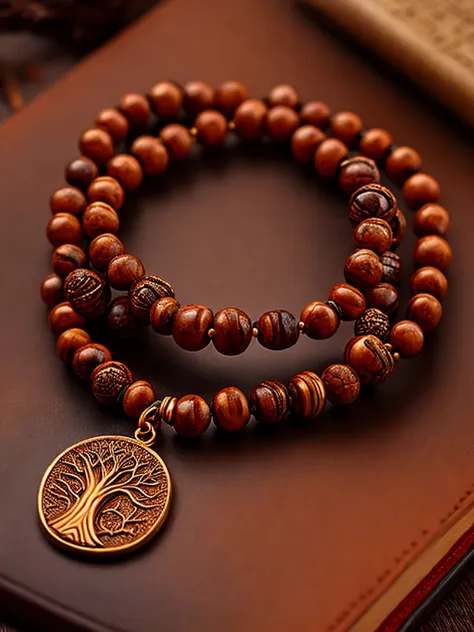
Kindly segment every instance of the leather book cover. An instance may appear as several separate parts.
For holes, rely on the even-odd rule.
[[[0,127],[1,218],[0,249],[1,306],[0,315],[0,584],[1,606],[26,628],[112,632],[262,632],[361,632],[402,630],[423,599],[444,582],[472,545],[474,474],[473,308],[472,257],[474,226],[471,140],[435,111],[325,34],[287,0],[243,0],[235,4],[216,0],[172,0],[163,4]],[[321,99],[333,109],[357,111],[366,125],[390,129],[397,144],[414,146],[422,155],[425,170],[440,181],[443,203],[453,217],[450,238],[454,253],[443,321],[418,358],[400,362],[388,382],[346,409],[331,409],[312,423],[285,422],[273,429],[251,424],[239,437],[223,437],[212,430],[197,443],[180,442],[168,428],[156,447],[170,469],[175,491],[169,520],[159,536],[139,554],[120,561],[92,562],[56,551],[44,538],[36,517],[36,496],[42,473],[53,458],[72,443],[99,434],[131,434],[134,426],[119,414],[98,408],[88,385],[79,383],[58,360],[39,291],[40,281],[51,270],[51,248],[45,237],[50,193],[63,184],[64,165],[78,155],[78,137],[103,107],[113,106],[125,91],[144,92],[164,77],[183,83],[196,78],[216,84],[229,77],[244,81],[253,96],[265,96],[273,85],[286,82],[296,86],[303,100]],[[294,164],[285,149],[235,145],[225,150],[196,155],[129,197],[119,217],[126,251],[141,257],[148,272],[162,276],[174,286],[181,302],[209,305],[214,311],[232,304],[256,318],[267,309],[284,308],[298,315],[309,300],[324,300],[331,285],[343,280],[343,263],[352,246],[346,203],[337,193]],[[224,386],[234,384],[247,393],[262,379],[288,380],[303,369],[320,370],[341,358],[345,343],[353,334],[353,325],[347,322],[329,342],[304,339],[285,353],[270,352],[255,344],[241,357],[225,358],[210,347],[194,355],[177,348],[173,341],[147,331],[135,342],[117,344],[107,340],[114,358],[128,363],[137,379],[150,379],[159,395],[197,393],[207,398]],[[402,245],[404,288],[410,283],[412,236]],[[402,209],[411,216],[395,188]]]

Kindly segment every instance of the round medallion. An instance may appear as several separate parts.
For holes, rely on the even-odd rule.
[[[100,436],[80,442],[68,448],[51,463],[42,480],[38,496],[38,511],[43,527],[56,544],[65,548],[92,554],[111,554],[132,549],[145,543],[160,529],[168,513],[171,494],[171,481],[166,465],[154,451],[139,441],[131,438],[119,436]]]

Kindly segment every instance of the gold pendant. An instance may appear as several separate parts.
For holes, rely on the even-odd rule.
[[[155,437],[148,441],[137,440],[144,434],[139,432],[136,439],[120,436],[101,436],[85,440],[68,448],[53,461],[45,473],[40,486],[38,497],[38,511],[42,525],[55,544],[67,549],[90,554],[107,555],[131,550],[145,543],[156,534],[164,522],[169,509],[171,493],[171,480],[165,462],[149,447]]]

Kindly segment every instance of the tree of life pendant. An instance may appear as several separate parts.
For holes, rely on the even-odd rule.
[[[45,473],[40,486],[38,497],[38,510],[41,524],[56,545],[80,552],[106,555],[130,550],[143,544],[156,534],[164,522],[169,509],[171,494],[171,480],[166,465],[159,456],[142,441],[122,436],[100,436],[82,441],[68,448],[53,461]]]

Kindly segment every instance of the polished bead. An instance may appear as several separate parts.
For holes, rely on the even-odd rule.
[[[49,222],[47,228],[47,236],[51,244],[56,247],[65,244],[70,244],[77,245],[81,243],[83,239],[83,231],[80,222],[74,215],[67,213],[59,212],[54,215]]]
[[[130,370],[125,364],[114,361],[108,361],[96,367],[93,371],[91,376],[92,382],[92,390],[95,397],[99,403],[107,406],[111,406],[117,403],[127,387],[133,382],[133,376]]]
[[[116,155],[107,162],[107,174],[118,181],[125,191],[132,191],[139,188],[143,179],[143,170],[138,160],[133,156],[122,153]]]
[[[345,363],[350,365],[358,375],[361,382],[373,385],[378,383],[387,379],[392,372],[394,367],[394,360],[388,348],[377,337],[370,335],[353,337],[346,345],[344,355]]]
[[[152,108],[159,117],[164,118],[175,118],[179,113],[183,104],[183,93],[182,89],[172,82],[167,81],[163,81],[154,85],[150,90],[148,95]]]
[[[217,351],[224,355],[231,356],[243,353],[248,347],[252,339],[252,323],[248,315],[236,308],[224,308],[215,314],[213,327],[215,331],[212,340]]]
[[[140,322],[131,310],[129,297],[118,297],[113,300],[110,305],[107,314],[107,327],[115,336],[121,339],[133,339],[138,335],[140,328]]]
[[[125,391],[122,400],[122,406],[125,414],[132,418],[139,418],[142,413],[156,400],[155,392],[152,386],[148,381],[140,380],[132,383]]]
[[[382,281],[390,284],[396,286],[399,284],[400,279],[400,275],[401,263],[400,256],[393,252],[387,251],[380,256],[380,260],[382,264],[383,272],[382,277]]]
[[[169,163],[169,154],[164,144],[154,137],[150,135],[142,135],[135,139],[131,147],[131,152],[139,159],[144,173],[151,176],[162,174],[166,169]]]
[[[430,266],[425,266],[416,271],[411,278],[411,289],[413,294],[425,293],[433,295],[439,300],[447,294],[448,288],[448,282],[445,275],[437,268]]]
[[[107,269],[110,261],[117,256],[123,254],[124,250],[124,246],[118,237],[110,233],[104,233],[94,238],[90,243],[88,253],[91,264],[97,269],[102,271]]]
[[[247,99],[239,105],[234,114],[235,130],[240,137],[246,140],[256,140],[260,138],[264,135],[268,110],[266,105],[262,101],[255,99]]]
[[[338,405],[346,405],[354,402],[358,397],[360,390],[360,381],[358,376],[352,367],[346,364],[334,364],[327,367],[323,372],[321,377],[324,385],[327,399],[332,403]]]
[[[172,335],[172,327],[174,318],[180,307],[179,303],[175,298],[168,296],[169,297],[164,297],[154,302],[150,311],[150,323],[153,329],[158,333],[164,335]]]
[[[106,163],[114,154],[114,144],[111,135],[105,130],[98,128],[92,128],[87,130],[81,135],[79,143],[79,149],[81,153],[90,158],[99,165]]]
[[[53,307],[48,317],[48,323],[51,330],[55,336],[58,336],[68,329],[77,328],[83,329],[86,324],[86,318],[75,311],[71,303],[67,302],[62,302]]]
[[[317,174],[324,179],[332,179],[336,177],[340,165],[346,157],[349,151],[346,145],[341,141],[335,138],[327,138],[320,143],[315,152],[314,157],[314,164]]]
[[[296,161],[302,164],[309,164],[313,162],[316,149],[319,145],[326,137],[323,131],[312,125],[304,125],[300,127],[293,133],[291,141],[291,148],[292,154]]]
[[[401,244],[405,235],[407,227],[407,221],[405,216],[403,212],[399,209],[397,209],[395,214],[390,223],[392,229],[393,235],[393,239],[391,247],[393,249],[397,249]]]
[[[409,147],[401,146],[394,149],[388,156],[385,163],[385,173],[391,180],[399,184],[403,184],[410,176],[420,171],[422,164],[421,157],[417,151]]]
[[[80,215],[84,210],[87,204],[86,198],[81,190],[75,187],[70,186],[64,187],[57,190],[53,193],[50,199],[50,207],[53,214],[60,212],[70,213],[74,215]]]
[[[158,415],[155,419],[155,427],[160,427],[163,422],[171,426],[173,425],[173,419],[174,413],[178,399],[175,397],[165,396],[159,403]]]
[[[109,297],[105,283],[99,275],[91,270],[85,269],[77,269],[70,273],[66,278],[64,284],[64,293],[66,300],[72,304],[76,311],[86,317],[96,318],[105,313]]]
[[[106,278],[109,285],[116,290],[127,290],[130,288],[134,281],[142,277],[145,272],[144,266],[140,260],[132,255],[126,254],[120,254],[113,258],[108,265]]]
[[[65,171],[65,179],[70,184],[81,189],[86,189],[89,185],[98,175],[99,171],[95,162],[86,156],[81,156],[67,164]]]
[[[298,94],[293,86],[286,84],[281,84],[274,87],[269,93],[268,100],[271,106],[283,106],[294,109],[299,105],[299,98]]]
[[[331,122],[331,128],[333,136],[347,145],[352,145],[357,139],[362,130],[362,121],[359,116],[351,112],[339,112],[334,115]]]
[[[410,177],[405,183],[403,187],[403,192],[406,204],[415,210],[428,203],[434,203],[438,201],[440,194],[440,187],[437,181],[430,176],[424,173],[417,173]]]
[[[303,105],[300,111],[301,122],[312,125],[321,129],[325,129],[329,125],[331,112],[327,104],[319,101],[309,101]]]
[[[282,350],[293,346],[297,342],[300,332],[296,318],[290,312],[283,310],[273,310],[263,314],[259,319],[257,324],[258,334],[258,340],[263,347],[273,350]]]
[[[364,296],[361,291],[354,287],[344,283],[334,285],[329,293],[328,300],[334,302],[340,310],[342,320],[354,320],[360,317],[365,310],[366,305]]]
[[[235,432],[243,428],[250,421],[250,414],[249,405],[246,397],[237,387],[227,387],[218,392],[213,398],[212,407],[212,412],[214,423],[221,429],[227,432]]]
[[[81,248],[73,244],[64,244],[55,249],[52,256],[52,264],[53,270],[58,276],[65,277],[72,271],[75,269],[84,267],[86,260],[86,254]]]
[[[109,205],[103,202],[94,202],[89,204],[84,213],[82,220],[82,225],[87,235],[92,239],[102,234],[107,233],[114,234],[118,232],[120,223],[116,211]]]
[[[112,360],[112,356],[109,350],[104,346],[100,344],[90,343],[80,348],[74,353],[72,367],[75,374],[81,379],[87,381],[91,381],[92,374],[96,367],[104,363]]]
[[[390,225],[386,222],[378,218],[368,218],[357,225],[353,232],[353,241],[358,248],[371,250],[378,254],[382,254],[389,249],[392,243],[393,234]]]
[[[402,358],[407,358],[415,356],[421,351],[424,341],[424,336],[423,331],[417,323],[409,320],[404,320],[396,323],[391,330],[390,341],[395,351],[399,353]]]
[[[378,286],[369,291],[365,294],[366,304],[368,308],[375,308],[384,312],[387,314],[391,314],[396,311],[399,305],[399,294],[393,285],[386,283],[380,283]]]
[[[227,120],[222,113],[216,110],[204,110],[196,117],[195,124],[195,128],[197,129],[199,142],[204,146],[217,146],[223,144],[226,138],[227,132]]]
[[[406,308],[406,318],[415,322],[422,328],[423,332],[427,333],[433,331],[437,326],[442,316],[442,307],[438,299],[431,295],[426,293],[419,293],[412,297]]]
[[[288,389],[291,400],[291,404],[292,412],[298,417],[302,419],[311,419],[315,418],[321,413],[324,408],[326,400],[325,387],[320,377],[316,374],[310,371],[305,371],[292,377],[289,382]]]
[[[360,140],[359,147],[362,154],[371,158],[376,161],[381,161],[385,156],[389,150],[393,142],[393,138],[389,132],[383,129],[377,128],[373,128],[364,132]]]
[[[168,149],[171,159],[175,161],[180,161],[187,157],[191,149],[193,141],[192,137],[188,130],[182,125],[173,123],[165,126],[160,132],[160,138]]]
[[[99,113],[95,121],[96,127],[101,128],[108,132],[116,144],[117,143],[122,142],[127,138],[129,131],[129,124],[127,118],[121,112],[114,108],[106,108]]]
[[[50,274],[43,279],[40,289],[41,298],[46,305],[51,308],[63,301],[63,279],[55,274]]]
[[[304,325],[304,332],[309,338],[319,340],[329,338],[335,334],[338,329],[340,322],[339,314],[330,305],[318,301],[314,301],[307,304],[301,313],[300,320]]]
[[[290,139],[293,133],[299,125],[299,115],[292,109],[283,105],[277,105],[270,108],[267,115],[266,124],[266,130],[269,137],[273,140],[280,142],[284,142]]]
[[[359,319],[357,319],[354,325],[354,332],[356,336],[367,335],[373,335],[385,342],[390,332],[390,320],[387,314],[376,308],[368,308]]]
[[[202,398],[196,395],[186,395],[178,400],[175,407],[173,417],[173,426],[177,434],[184,438],[198,438],[208,427],[211,420],[210,408],[207,402]]]
[[[349,217],[354,226],[367,218],[374,217],[385,220],[388,224],[392,220],[397,210],[395,198],[389,189],[378,184],[369,184],[356,191],[352,196],[349,203]]]
[[[448,242],[443,238],[437,235],[427,235],[418,239],[414,249],[414,260],[417,265],[422,266],[432,266],[442,270],[447,269],[452,261],[452,249]]]
[[[255,387],[252,392],[250,398],[250,410],[257,420],[266,423],[277,423],[288,413],[290,403],[288,391],[283,383],[276,381],[264,381]]]
[[[143,128],[147,126],[151,111],[148,99],[143,95],[135,93],[128,93],[121,97],[118,108],[125,116],[132,127],[139,128]]]
[[[67,364],[72,364],[74,353],[80,348],[87,344],[91,343],[91,340],[87,332],[80,328],[70,328],[61,333],[57,340],[56,349],[57,354],[61,360]]]
[[[445,208],[435,203],[424,204],[415,214],[413,226],[414,233],[419,237],[426,235],[438,235],[442,237],[445,236],[448,231],[450,223],[449,215]]]
[[[372,159],[359,156],[345,160],[340,166],[338,183],[340,188],[343,193],[349,196],[364,185],[375,183],[380,183],[380,173],[375,163]]]
[[[209,331],[213,325],[213,313],[208,307],[197,305],[186,305],[179,309],[174,318],[172,328],[172,332],[173,338],[178,346],[188,351],[197,351],[206,347],[210,343]]]
[[[211,85],[202,81],[189,81],[184,87],[184,108],[187,113],[194,116],[205,110],[212,108],[214,106],[215,90]]]
[[[168,283],[159,277],[152,275],[146,275],[134,282],[130,290],[130,303],[132,311],[142,324],[149,324],[150,320],[150,311],[152,306],[155,301],[166,296],[174,297],[174,290]]]
[[[241,83],[236,81],[231,80],[223,83],[217,88],[215,95],[215,107],[229,117],[233,115],[238,106],[248,98],[248,92],[245,86]]]
[[[360,249],[350,254],[345,261],[344,270],[344,275],[347,282],[364,292],[366,292],[375,287],[380,283],[382,276],[383,269],[379,258],[373,251],[366,249]]]
[[[90,185],[87,191],[87,198],[90,203],[95,202],[103,202],[109,205],[117,211],[122,207],[124,200],[124,191],[121,185],[116,179],[109,176],[102,176],[95,179]]]

